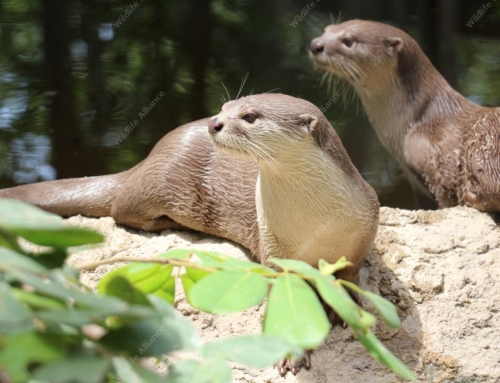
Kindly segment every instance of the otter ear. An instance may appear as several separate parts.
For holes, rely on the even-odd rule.
[[[398,37],[390,37],[385,39],[384,43],[387,47],[391,48],[393,52],[398,53],[403,49],[404,45],[404,43],[402,39]]]
[[[298,116],[301,121],[301,124],[305,129],[307,133],[311,134],[314,130],[318,124],[318,118],[315,116],[311,114],[302,114]]]

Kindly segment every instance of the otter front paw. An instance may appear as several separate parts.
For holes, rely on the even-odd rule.
[[[286,375],[287,372],[290,371],[295,375],[300,371],[301,367],[303,367],[308,370],[311,366],[311,351],[305,351],[302,359],[298,361],[293,360],[288,358],[280,361],[277,365],[279,373],[282,376]]]

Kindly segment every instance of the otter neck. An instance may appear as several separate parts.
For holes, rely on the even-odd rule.
[[[417,125],[423,124],[433,119],[433,123],[428,125],[429,128],[438,128],[437,119],[447,120],[477,105],[471,102],[454,90],[433,66],[422,51],[412,59],[412,65],[405,66],[404,73],[399,74],[397,68],[383,68],[395,72],[392,76],[373,76],[360,84],[353,84],[360,98],[370,121],[383,145],[393,154],[400,163],[404,161],[404,140],[407,132]]]
[[[276,162],[269,163],[259,162],[259,175],[256,187],[256,202],[259,230],[262,241],[266,246],[262,252],[278,257],[277,252],[283,252],[280,257],[304,260],[313,266],[317,266],[320,257],[332,261],[332,248],[340,251],[334,255],[347,253],[345,237],[349,233],[365,229],[368,223],[373,222],[373,208],[366,196],[359,180],[344,171],[341,166],[333,161],[328,154],[311,142],[300,149],[301,156],[280,155]],[[298,150],[289,150],[290,154]]]

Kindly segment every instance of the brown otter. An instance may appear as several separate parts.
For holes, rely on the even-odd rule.
[[[255,188],[255,196],[258,230],[252,237],[258,239],[259,246],[256,255],[263,264],[270,257],[300,259],[315,267],[322,258],[333,264],[343,255],[354,265],[338,273],[338,277],[358,282],[358,271],[371,248],[377,231],[379,213],[377,196],[374,191],[363,179],[351,162],[336,133],[322,113],[311,103],[287,95],[270,94],[247,97],[226,103],[220,114],[209,121],[208,127],[212,140],[221,151],[231,155],[249,159],[258,164],[258,176]],[[309,353],[304,360],[297,362],[285,359],[278,367],[282,375],[288,370],[297,373],[301,365],[309,367]]]
[[[421,207],[448,207],[458,205],[469,205],[481,211],[500,212],[500,109],[483,107],[468,100],[453,89],[432,65],[415,40],[400,29],[377,22],[352,20],[336,25],[329,25],[322,36],[313,40],[310,45],[311,57],[318,66],[352,85],[358,94],[371,123],[383,145],[394,155],[409,178]]]
[[[0,197],[22,200],[63,216],[82,215],[93,217],[112,216],[117,223],[145,231],[156,231],[172,228],[187,228],[229,239],[246,247],[263,262],[271,252],[274,256],[300,258],[316,267],[320,257],[333,263],[342,254],[355,264],[343,278],[355,281],[360,264],[369,251],[377,229],[378,203],[375,192],[362,178],[351,162],[334,130],[320,111],[307,101],[280,94],[266,94],[245,97],[225,104],[220,116],[230,127],[216,137],[234,137],[224,139],[224,145],[239,143],[239,152],[248,154],[239,157],[217,150],[207,131],[207,125],[213,125],[213,120],[205,119],[179,127],[161,139],[146,159],[130,170],[113,175],[52,181],[1,190]],[[266,201],[273,200],[273,206],[266,206],[266,224],[260,221],[260,229],[269,224],[274,229],[259,233],[255,192],[259,169],[267,169],[261,173],[258,190],[266,195]],[[251,125],[234,111],[253,110],[258,119]],[[246,137],[244,150],[235,137],[237,132]],[[301,223],[297,225],[278,226],[280,220]],[[280,178],[271,170],[280,168]],[[257,208],[261,209],[265,206],[259,203]]]
[[[356,275],[361,263],[370,250],[377,230],[379,213],[377,196],[374,191],[363,179],[350,160],[334,130],[319,109],[309,102],[289,96],[278,94],[251,96],[226,103],[219,115],[210,120],[208,125],[212,140],[222,152],[250,159],[257,163],[259,174],[256,184],[255,199],[257,215],[259,246],[256,254],[262,263],[269,257],[300,259],[316,267],[320,258],[334,264],[342,255],[354,264],[353,271]],[[349,276],[349,280],[357,280],[356,276]]]
[[[352,164],[336,133],[319,109],[307,101],[279,94],[265,94],[245,97],[225,104],[218,117],[185,125],[166,135],[155,147],[145,160],[132,169],[115,175],[44,182],[0,191],[0,197],[24,200],[52,212],[65,216],[80,214],[95,217],[111,215],[117,223],[143,230],[158,230],[184,227],[230,239],[248,248],[263,263],[269,256],[300,259],[316,267],[321,257],[333,264],[342,255],[354,265],[339,272],[337,276],[357,283],[361,265],[371,248],[377,231],[379,210],[377,196]],[[288,369],[296,374],[301,364],[286,361],[279,366],[281,374]],[[217,150],[207,131],[207,124],[214,141],[224,150]],[[302,363],[307,367],[309,362],[307,358]]]

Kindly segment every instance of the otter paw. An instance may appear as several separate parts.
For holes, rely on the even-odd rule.
[[[302,359],[298,361],[295,361],[288,358],[280,361],[277,365],[280,376],[284,376],[289,371],[296,375],[300,371],[301,367],[303,367],[308,370],[311,366],[311,351],[305,351]]]
[[[335,310],[322,300],[323,307],[327,316],[327,317],[331,324],[333,328],[338,325],[345,329],[346,328],[348,327],[347,323],[337,314]],[[359,298],[358,294],[355,293],[349,290],[349,294],[355,303],[362,308],[363,306],[361,301]]]
[[[347,329],[347,323],[336,313],[334,309],[330,307],[325,305],[325,312],[333,328],[338,325],[345,329],[346,327]]]

